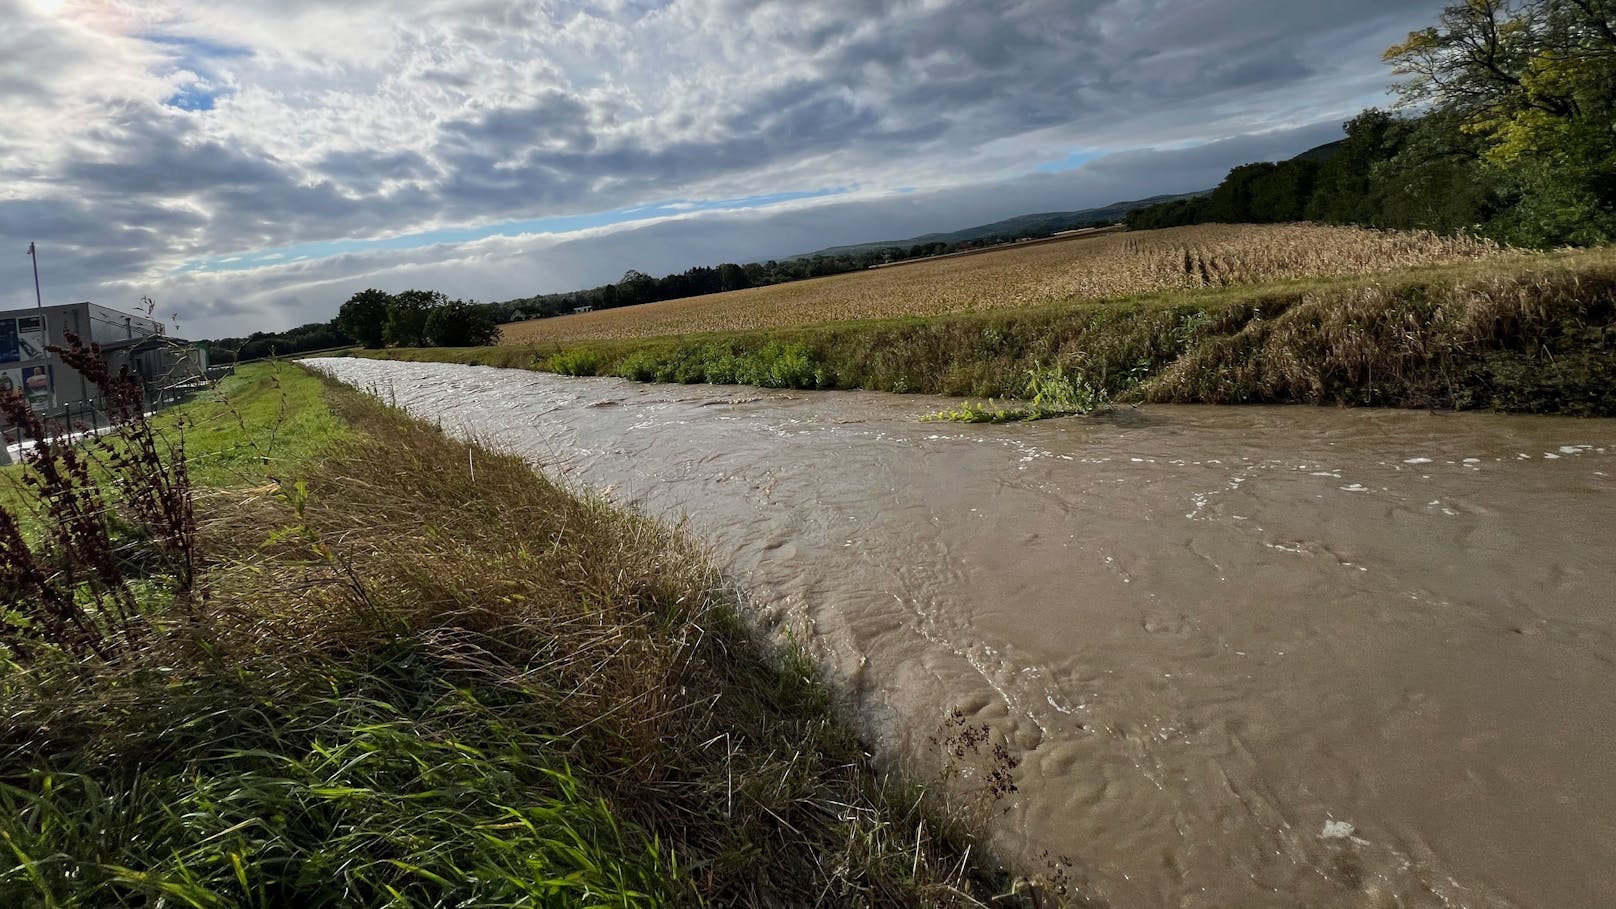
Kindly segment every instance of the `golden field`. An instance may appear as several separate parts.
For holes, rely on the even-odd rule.
[[[1419,232],[1394,232],[1303,224],[1280,225],[1205,225],[1156,231],[1104,234],[955,258],[946,258],[786,284],[505,325],[501,343],[522,345],[569,341],[646,338],[697,333],[781,328],[866,319],[935,315],[1120,298],[1162,292],[1299,279],[1357,276],[1484,259],[1510,252],[1489,241]]]

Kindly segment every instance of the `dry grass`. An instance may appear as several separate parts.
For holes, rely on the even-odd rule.
[[[674,530],[549,483],[518,458],[462,443],[356,392],[291,369],[246,368],[234,384],[242,417],[234,443],[249,441],[267,411],[276,426],[339,426],[341,442],[296,460],[265,460],[198,504],[205,562],[195,620],[163,628],[125,662],[92,665],[50,652],[24,663],[0,645],[0,886],[0,905],[435,905],[985,906],[1008,882],[984,871],[959,826],[878,772],[800,651],[766,649],[745,630],[703,554]],[[218,405],[199,404],[200,424]]]
[[[1141,399],[1164,402],[1233,403],[1264,401],[1471,408],[1598,415],[1616,414],[1616,255],[1605,249],[1543,257],[1542,267],[1470,274],[1439,281],[1366,281],[1308,289],[1282,308],[1272,306],[1263,318],[1248,318],[1235,330],[1207,336],[1138,389]]]
[[[1365,274],[1173,290],[1119,301],[1086,301],[915,318],[875,319],[743,332],[641,339],[587,340],[547,345],[384,351],[385,357],[538,369],[574,375],[612,375],[639,381],[735,383],[797,388],[857,388],[989,398],[1023,395],[1028,371],[1047,366],[1071,371],[1121,400],[1218,403],[1296,402],[1616,415],[1616,247],[1493,257],[1386,273],[1364,260]]]
[[[824,323],[1023,308],[1055,303],[1107,300],[1155,293],[1301,279],[1368,275],[1492,258],[1509,252],[1487,241],[1439,236],[1428,232],[1384,232],[1356,228],[1297,225],[1210,225],[1137,233],[1111,234],[748,290],[506,325],[502,344],[525,345],[570,341],[645,338],[699,333],[788,328]]]
[[[311,470],[304,493],[281,496],[282,521],[300,528],[283,553],[237,553],[258,566],[240,613],[261,615],[264,586],[293,592],[272,615],[297,627],[296,640],[340,649],[377,647],[363,639],[398,622],[443,661],[470,666],[519,690],[528,710],[544,718],[570,763],[595,784],[617,814],[650,831],[684,869],[690,894],[717,905],[791,905],[821,898],[840,906],[981,906],[968,892],[989,896],[963,869],[963,854],[919,831],[922,817],[912,801],[895,813],[851,728],[837,718],[828,693],[800,653],[768,654],[743,630],[708,560],[689,540],[653,521],[555,486],[518,457],[464,444],[344,387],[328,392],[358,439]],[[256,545],[251,517],[243,534],[216,527],[218,536]],[[388,619],[379,626],[364,618],[380,607]]]

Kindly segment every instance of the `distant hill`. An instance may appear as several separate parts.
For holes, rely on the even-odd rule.
[[[1295,156],[1292,160],[1308,160],[1323,163],[1335,157],[1344,148],[1346,140],[1340,140],[1328,143],[1303,152]]]
[[[1048,235],[1055,232],[1083,227],[1098,223],[1110,224],[1122,220],[1129,212],[1152,205],[1201,196],[1205,192],[1175,195],[1162,195],[1140,200],[1114,203],[1103,207],[1074,211],[1027,214],[995,222],[946,233],[933,233],[907,239],[829,247],[801,257],[855,255],[888,248],[908,248],[918,245],[937,243],[953,244],[997,237],[1013,238]]]

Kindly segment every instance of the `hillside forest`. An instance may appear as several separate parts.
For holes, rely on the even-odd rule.
[[[1469,0],[1446,7],[1435,25],[1386,50],[1385,58],[1399,76],[1400,110],[1367,110],[1346,124],[1347,139],[1287,161],[1237,166],[1211,194],[1136,210],[1125,219],[1130,228],[1147,229],[1203,223],[1277,223],[1303,220],[1391,229],[1427,229],[1444,233],[1470,232],[1523,248],[1600,245],[1616,240],[1616,3],[1611,0]]]

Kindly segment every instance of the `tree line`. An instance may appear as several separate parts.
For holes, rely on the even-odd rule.
[[[226,338],[213,341],[209,351],[215,362],[246,361],[277,355],[284,356],[345,346],[458,347],[491,345],[498,337],[498,325],[507,310],[504,306],[451,299],[439,291],[409,290],[394,294],[369,288],[348,298],[331,321],[310,323],[280,333],[258,332],[244,338]]]
[[[1471,0],[1445,7],[1435,26],[1416,32],[1384,54],[1402,80],[1397,86],[1406,114],[1369,109],[1346,124],[1347,138],[1323,154],[1237,167],[1208,195],[1138,210],[1127,217],[1128,227],[1142,229],[1214,222],[1276,222],[1306,220],[1383,228],[1473,232],[1519,246],[1597,245],[1616,240],[1616,0]]]

